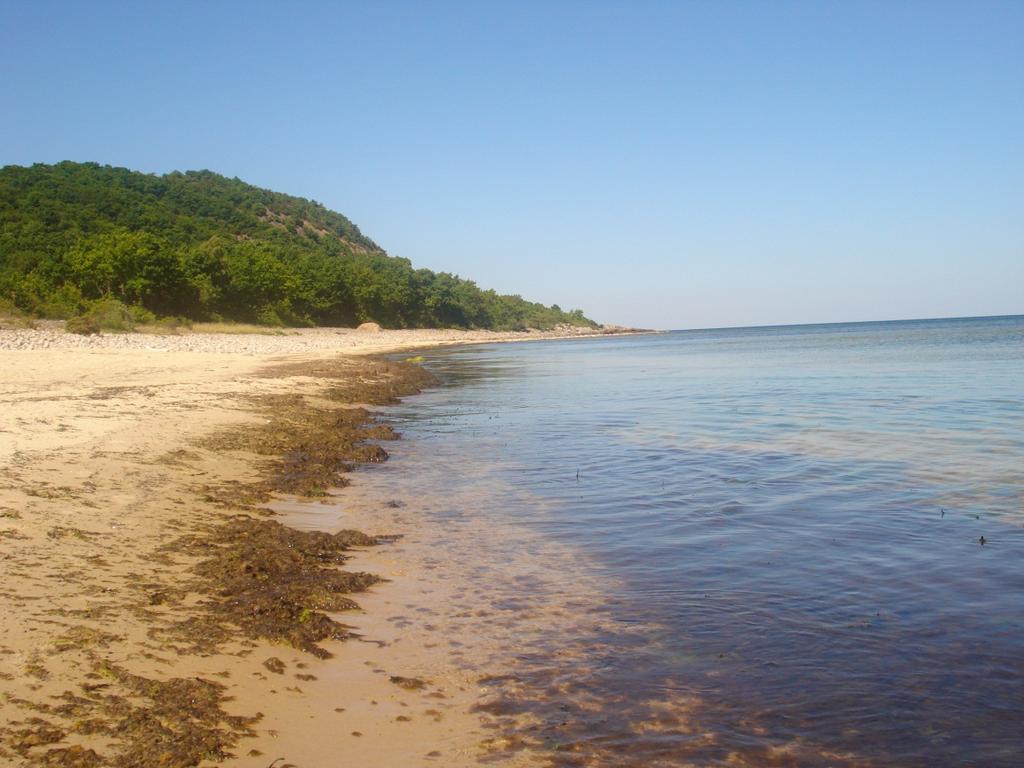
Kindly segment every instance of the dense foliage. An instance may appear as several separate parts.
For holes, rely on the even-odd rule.
[[[159,316],[285,324],[349,325],[372,320],[386,327],[545,328],[558,324],[593,325],[579,310],[568,312],[481,289],[472,282],[449,274],[414,268],[408,260],[389,256],[347,219],[314,201],[272,192],[206,171],[149,175],[109,166],[68,163],[0,168],[0,302],[40,317],[75,317],[100,303],[119,302]]]

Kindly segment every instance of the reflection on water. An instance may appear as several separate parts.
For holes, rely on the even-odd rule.
[[[600,656],[574,679],[550,659],[557,637],[534,649],[536,678],[509,684],[519,703],[563,708],[545,713],[538,731],[565,764],[680,764],[684,762],[797,765],[1018,766],[1024,756],[1024,317],[672,333],[664,336],[466,348],[427,356],[448,386],[412,399],[396,414],[417,449],[416,480],[429,493],[479,482],[484,467],[495,497],[476,513],[523,525],[576,548],[624,585],[605,607],[618,624],[655,627],[641,634],[605,639]],[[465,461],[479,470],[461,473]]]

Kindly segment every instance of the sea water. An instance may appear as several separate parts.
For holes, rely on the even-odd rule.
[[[657,335],[465,347],[426,354],[426,364],[442,379],[443,386],[408,400],[392,414],[410,447],[395,450],[425,494],[455,492],[461,483],[488,484],[493,493],[470,513],[524,526],[578,549],[619,584],[605,606],[617,623],[649,627],[593,662],[589,693],[610,705],[581,713],[573,738],[620,755],[622,764],[724,763],[797,765],[1024,766],[1024,316],[689,331]],[[693,701],[683,727],[651,725],[652,700]],[[647,721],[637,728],[641,701]]]

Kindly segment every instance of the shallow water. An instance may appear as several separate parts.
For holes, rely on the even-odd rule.
[[[1024,317],[678,332],[659,336],[470,347],[428,354],[427,362],[446,385],[407,401],[394,415],[407,439],[387,474],[413,464],[418,493],[459,498],[461,486],[487,487],[489,503],[439,514],[489,516],[533,529],[573,547],[618,584],[602,608],[621,626],[642,625],[651,629],[610,639],[579,680],[577,694],[610,702],[551,725],[553,738],[581,753],[617,755],[618,764],[714,763],[799,765],[1018,766],[1024,761]],[[521,654],[539,659],[575,639],[552,637]],[[651,716],[658,701],[673,701],[678,717]],[[571,709],[571,691],[562,685],[563,711]],[[572,594],[573,573],[567,566],[565,592]]]

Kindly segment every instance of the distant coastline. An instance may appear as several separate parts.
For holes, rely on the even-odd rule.
[[[973,320],[984,321],[992,320],[1013,319],[1024,317],[1024,313],[980,315],[916,318],[838,321],[805,323],[792,323],[753,325],[700,327],[671,329],[669,332],[728,331],[759,330],[773,330],[789,328],[801,328],[870,325],[877,325],[901,323],[930,323],[935,322]]]

